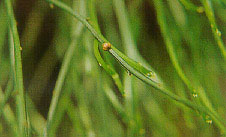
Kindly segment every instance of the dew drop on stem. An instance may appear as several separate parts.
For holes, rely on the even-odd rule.
[[[194,93],[192,94],[194,98],[197,98],[198,96],[198,94],[196,93]]]
[[[205,121],[207,122],[205,123],[212,124],[212,120],[210,119]]]
[[[210,116],[206,115],[205,118],[205,122],[209,124],[212,124],[212,118],[211,120]]]
[[[217,29],[216,28],[216,32],[218,36],[221,36],[221,32]]]
[[[131,76],[133,74],[129,71],[127,71],[128,75]]]
[[[152,78],[156,75],[151,71],[149,72],[145,75],[149,78]]]

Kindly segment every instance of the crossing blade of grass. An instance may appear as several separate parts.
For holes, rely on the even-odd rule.
[[[111,49],[109,49],[109,52],[119,61],[122,66],[126,68],[129,72],[149,85],[150,85],[155,88],[162,93],[166,95],[170,98],[180,103],[184,104],[184,105],[200,112],[202,112],[208,114],[215,122],[218,127],[224,132],[226,131],[224,124],[222,123],[220,118],[210,111],[209,109],[191,102],[191,101],[188,100],[180,97],[174,94],[169,90],[165,88],[162,84],[157,81],[156,81],[151,78],[148,77],[150,76],[145,75],[145,70],[147,70],[147,69],[138,63],[127,57],[113,46],[114,45],[111,45]],[[97,40],[101,43],[108,42],[102,35],[97,33],[93,27],[81,16],[72,10],[71,8],[64,4],[58,1],[46,0],[49,2],[59,7],[75,17],[85,25]]]
[[[11,94],[13,90],[13,83],[12,79],[9,79],[7,86],[6,86],[4,98],[1,102],[0,105],[0,117],[1,115],[3,110],[7,102],[10,97]]]
[[[105,88],[104,87],[104,92],[112,104],[112,105],[122,119],[124,123],[131,127],[131,122],[129,116],[134,114],[129,114],[128,112],[124,111],[116,96],[112,90],[108,87],[107,89]],[[114,69],[114,68],[109,65],[106,63],[105,63],[100,54],[98,47],[98,41],[96,40],[94,40],[94,53],[99,63],[101,63],[101,64],[107,73],[111,74],[111,72],[112,72],[118,75]],[[90,0],[89,2],[90,6],[89,6],[92,23],[95,28],[96,29],[99,34],[100,32],[100,31],[96,15],[95,14],[96,12],[94,8],[95,3],[94,0]],[[129,93],[127,93],[127,95],[128,96],[123,96],[125,97],[125,100],[130,100],[130,102],[128,101],[126,101],[128,106],[130,107],[127,107],[126,106],[127,110],[131,110],[130,112],[134,112],[133,110],[134,106],[133,108],[135,102],[132,101],[131,96],[129,96],[128,95],[132,95]],[[114,78],[112,74],[112,78],[115,79],[115,83],[118,78],[118,82],[120,82],[120,85],[118,84],[117,83],[115,84],[119,86],[118,87],[121,85],[121,82],[118,76],[116,77],[117,79]],[[130,129],[132,130],[128,130],[128,133],[131,133],[136,131],[131,128]],[[124,91],[124,89],[122,86],[123,94],[121,95],[125,95]],[[129,92],[133,92],[130,90],[126,90]],[[129,76],[126,73],[125,77]],[[135,124],[133,125],[137,125],[139,124]],[[130,85],[126,85],[129,86],[130,88]],[[134,98],[133,95],[132,98]],[[135,120],[133,120],[133,121],[137,121]],[[132,116],[134,117],[136,116]],[[102,65],[103,64],[105,65]],[[127,82],[128,84],[128,81]]]
[[[60,70],[59,75],[56,82],[55,87],[53,91],[53,96],[51,102],[47,119],[46,127],[44,132],[44,136],[49,136],[49,132],[51,128],[54,121],[53,121],[55,117],[56,113],[56,111],[60,96],[62,93],[62,89],[61,91],[66,75],[69,68],[70,63],[74,53],[76,44],[75,43],[71,43],[65,54],[65,56],[63,60],[61,69]],[[75,36],[78,37],[82,31],[83,26],[82,28],[81,24],[78,24],[77,28],[76,29],[77,31]]]
[[[30,117],[31,125],[32,129],[38,134],[36,135],[35,133],[35,137],[36,136],[42,137],[43,135],[43,129],[46,124],[46,121],[44,117],[40,114],[35,106],[34,102],[33,102],[28,94],[26,94],[26,97],[28,105],[29,117]]]
[[[94,135],[95,137],[95,133],[92,125],[91,118],[89,112],[90,114],[88,107],[88,102],[86,101],[87,99],[84,92],[85,92],[85,91],[81,89],[77,91],[81,92],[79,93],[74,93],[76,94],[76,98],[78,101],[78,108],[79,106],[78,110],[79,114],[81,117],[82,122],[85,128],[86,137],[87,136],[92,136]],[[74,87],[77,89],[78,89],[78,87]]]
[[[18,93],[17,97],[16,95],[17,112],[19,127],[21,131],[23,136],[29,136],[29,122],[27,121],[28,119],[26,112],[26,106],[24,96],[23,78],[22,67],[21,54],[20,47],[21,49],[19,37],[17,29],[16,22],[13,11],[11,0],[5,0],[5,2],[8,18],[9,23],[10,33],[12,33],[14,45],[14,51],[11,51],[14,53],[15,61],[15,77],[14,75],[15,81],[15,89]]]
[[[79,80],[79,74],[78,76],[79,69],[77,64],[83,62],[81,59],[75,59],[74,57],[74,60],[71,66],[72,66],[72,70],[70,74],[71,81],[69,89],[73,89],[73,96],[77,102],[77,106],[75,106],[79,108],[72,109],[72,106],[74,106],[72,100],[69,100],[70,104],[69,108],[67,108],[67,112],[75,127],[79,124],[82,127],[77,127],[84,132],[81,133],[85,136],[95,135],[92,125],[90,114],[88,107],[88,101],[89,101],[87,96],[89,96],[84,93],[85,91],[81,84],[85,83],[86,82],[82,82],[80,78]],[[76,123],[79,121],[81,123]]]
[[[104,87],[103,89],[106,96],[109,100],[111,103],[113,107],[117,112],[118,114],[122,119],[124,123],[129,124],[129,119],[128,115],[125,111],[123,105],[121,104],[113,90],[109,87],[107,82],[105,82],[103,83]]]
[[[173,47],[173,43],[169,36],[170,36],[169,30],[167,28],[166,17],[163,6],[163,2],[159,1],[154,1],[155,7],[156,7],[157,15],[158,22],[166,44],[167,51],[170,57],[172,63],[178,74],[183,81],[188,87],[192,93],[194,92],[193,89],[194,91],[192,84],[189,80],[185,75],[181,67],[180,67],[178,59]],[[195,92],[194,94],[196,94]]]
[[[137,118],[141,116],[138,110],[139,99],[139,95],[135,95],[139,92],[135,91],[134,86],[133,86],[135,81],[134,77],[129,77],[131,76],[125,73],[124,74],[124,83],[126,94],[125,100],[125,104],[126,112],[131,119],[132,123],[135,123],[133,124],[129,123],[128,126],[127,132],[127,136],[142,136],[144,135],[139,133],[141,129],[142,131],[143,127],[141,120]],[[123,0],[113,0],[113,6],[115,11],[119,26],[120,33],[122,38],[122,44],[125,50],[125,54],[128,56],[133,57],[133,59],[136,59],[144,62],[137,49],[137,47],[130,28],[129,19],[126,11],[125,4]],[[149,71],[146,74],[151,76],[150,70],[146,70]]]
[[[205,9],[201,6],[197,6],[194,4],[189,0],[179,0],[184,6],[187,10],[195,11],[199,13],[202,13],[204,10]]]
[[[221,37],[221,33],[219,29],[218,28],[215,18],[214,13],[211,2],[210,0],[201,0],[202,3],[204,7],[206,15],[211,25],[212,32],[217,43],[224,58],[226,61],[226,48],[223,42]]]
[[[12,110],[10,106],[8,105],[10,104],[6,104],[2,109],[1,111],[2,111],[4,119],[5,119],[8,125],[11,129],[13,134],[13,136],[18,137],[22,137],[22,135],[20,131],[19,130],[18,124],[16,123],[16,119]],[[5,96],[0,86],[0,103],[1,103],[5,100]]]
[[[83,128],[82,125],[83,124],[80,117],[78,113],[79,112],[78,108],[76,108],[73,104],[73,103],[69,98],[67,101],[68,103],[66,110],[69,117],[72,122],[73,128],[75,131],[75,136],[85,136],[85,134],[83,133],[85,133]]]
[[[176,127],[173,123],[173,122],[168,119],[167,118],[166,114],[164,114],[164,113],[161,109],[161,108],[158,104],[157,105],[155,100],[152,96],[151,99],[146,102],[148,103],[143,103],[144,107],[144,108],[148,113],[150,115],[150,119],[152,119],[153,123],[153,127],[156,127],[151,130],[159,130],[160,133],[164,136],[175,136],[173,137],[179,136],[179,135],[178,131]],[[170,126],[170,127],[168,126],[169,124]]]

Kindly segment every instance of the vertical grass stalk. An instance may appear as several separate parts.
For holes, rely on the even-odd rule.
[[[14,87],[15,85],[15,91],[19,93],[18,94],[16,97],[17,111],[18,122],[20,130],[23,136],[29,136],[29,132],[28,129],[29,123],[27,120],[26,107],[24,95],[23,78],[22,68],[21,53],[21,49],[18,31],[17,30],[16,22],[13,11],[11,0],[5,0],[5,3],[8,17],[10,32],[8,33],[12,33],[14,46],[14,51],[10,51],[13,53],[14,53],[15,60],[15,74],[14,79],[15,77],[15,82]]]
[[[226,48],[223,42],[221,37],[221,33],[217,26],[216,20],[215,19],[214,12],[212,7],[212,3],[211,0],[201,0],[202,3],[204,7],[206,15],[211,25],[211,28],[215,39],[218,45],[223,56],[226,62]]]

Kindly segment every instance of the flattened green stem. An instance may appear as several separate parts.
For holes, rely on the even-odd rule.
[[[206,113],[207,114],[215,121],[217,126],[218,126],[224,131],[226,131],[224,124],[220,123],[221,119],[216,116],[216,115],[209,111],[210,110],[199,105],[195,104],[188,100],[180,97],[174,94],[169,90],[162,86],[162,84],[154,81],[147,76],[143,74],[145,73],[138,71],[143,69],[137,68],[139,63],[137,63],[134,61],[125,56],[125,55],[118,50],[112,45],[110,50],[109,51],[120,63],[123,67],[124,67],[132,74],[146,83],[157,89],[162,93],[166,95],[170,98],[191,108],[200,112]],[[64,4],[58,1],[54,0],[46,0],[49,2],[59,7],[69,13],[75,17],[85,25],[97,40],[101,43],[108,42],[102,35],[97,33],[93,27],[83,18],[78,14],[74,12],[71,8]]]
[[[213,9],[211,4],[212,4],[210,0],[201,0],[202,3],[204,7],[206,15],[211,25],[211,28],[215,39],[218,45],[223,56],[226,62],[226,48],[223,42],[221,37],[221,33],[217,26],[215,18]]]
[[[10,33],[12,33],[14,45],[14,51],[11,52],[14,53],[15,61],[15,77],[14,75],[15,81],[15,91],[18,92],[18,95],[16,96],[17,112],[19,127],[22,133],[22,135],[29,135],[28,127],[26,126],[29,126],[29,122],[27,121],[26,112],[26,108],[24,96],[23,77],[22,70],[22,66],[20,46],[20,42],[15,19],[11,2],[11,0],[5,0],[5,2],[8,18],[10,30]]]
[[[124,97],[124,95],[125,93],[120,79],[118,74],[115,70],[114,68],[113,68],[105,62],[104,61],[100,54],[100,52],[98,46],[98,41],[95,40],[94,43],[94,53],[96,58],[99,63],[100,66],[104,68],[104,69],[112,78],[119,89],[119,90]]]
[[[98,41],[96,40],[94,40],[94,53],[96,58],[99,63],[109,75],[111,75],[112,78],[119,89],[119,90],[124,98],[125,94],[125,92],[122,84],[121,79],[120,79],[118,74],[114,68],[115,67],[113,67],[105,62],[101,56],[98,46]],[[107,97],[112,104],[112,105],[114,108],[116,110],[123,120],[124,122],[128,124],[129,122],[129,121],[128,117],[123,108],[123,107],[119,101],[116,95],[115,94],[107,84],[102,84],[105,85],[103,91],[104,89],[104,92]],[[89,0],[89,3],[90,15],[94,28],[98,31],[96,32],[101,33],[100,30],[97,19],[96,14],[96,12],[94,6],[94,1],[96,0]]]
[[[178,96],[174,94],[169,90],[165,88],[165,87],[160,84],[156,83],[129,65],[123,58],[118,55],[117,51],[113,50],[115,49],[110,49],[109,51],[120,63],[120,64],[132,74],[144,82],[159,90],[162,93],[166,95],[170,98],[176,101],[185,105],[186,106],[198,111],[198,112],[202,113],[207,114],[215,121],[217,126],[219,126],[219,128],[221,128],[223,133],[226,133],[226,129],[224,124],[220,122],[222,121],[222,119],[218,117],[215,113],[211,112],[209,109],[202,106],[196,104],[184,98]]]
[[[106,62],[105,62],[100,53],[98,46],[98,41],[96,40],[94,40],[94,53],[97,60],[100,66],[102,66],[105,71],[111,76],[119,90],[124,97],[125,92],[124,91],[124,87],[123,89],[122,83],[118,74],[115,70],[114,67],[113,67]],[[96,12],[93,6],[94,4],[93,0],[89,0],[89,4],[90,14],[91,20],[93,21],[93,25],[95,29],[96,29],[98,33],[100,33],[100,29],[97,23],[97,18],[95,12]]]

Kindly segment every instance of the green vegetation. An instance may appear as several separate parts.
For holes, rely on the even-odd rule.
[[[143,136],[152,136],[157,137],[166,136],[188,136],[211,137],[226,136],[226,46],[226,16],[225,1],[221,0],[212,1],[208,0],[193,1],[189,0],[98,0],[61,0],[15,1],[5,0],[0,2],[0,112],[0,136],[16,136],[20,137],[39,136],[49,137],[60,136],[96,136],[111,137],[126,136],[130,137]]]

